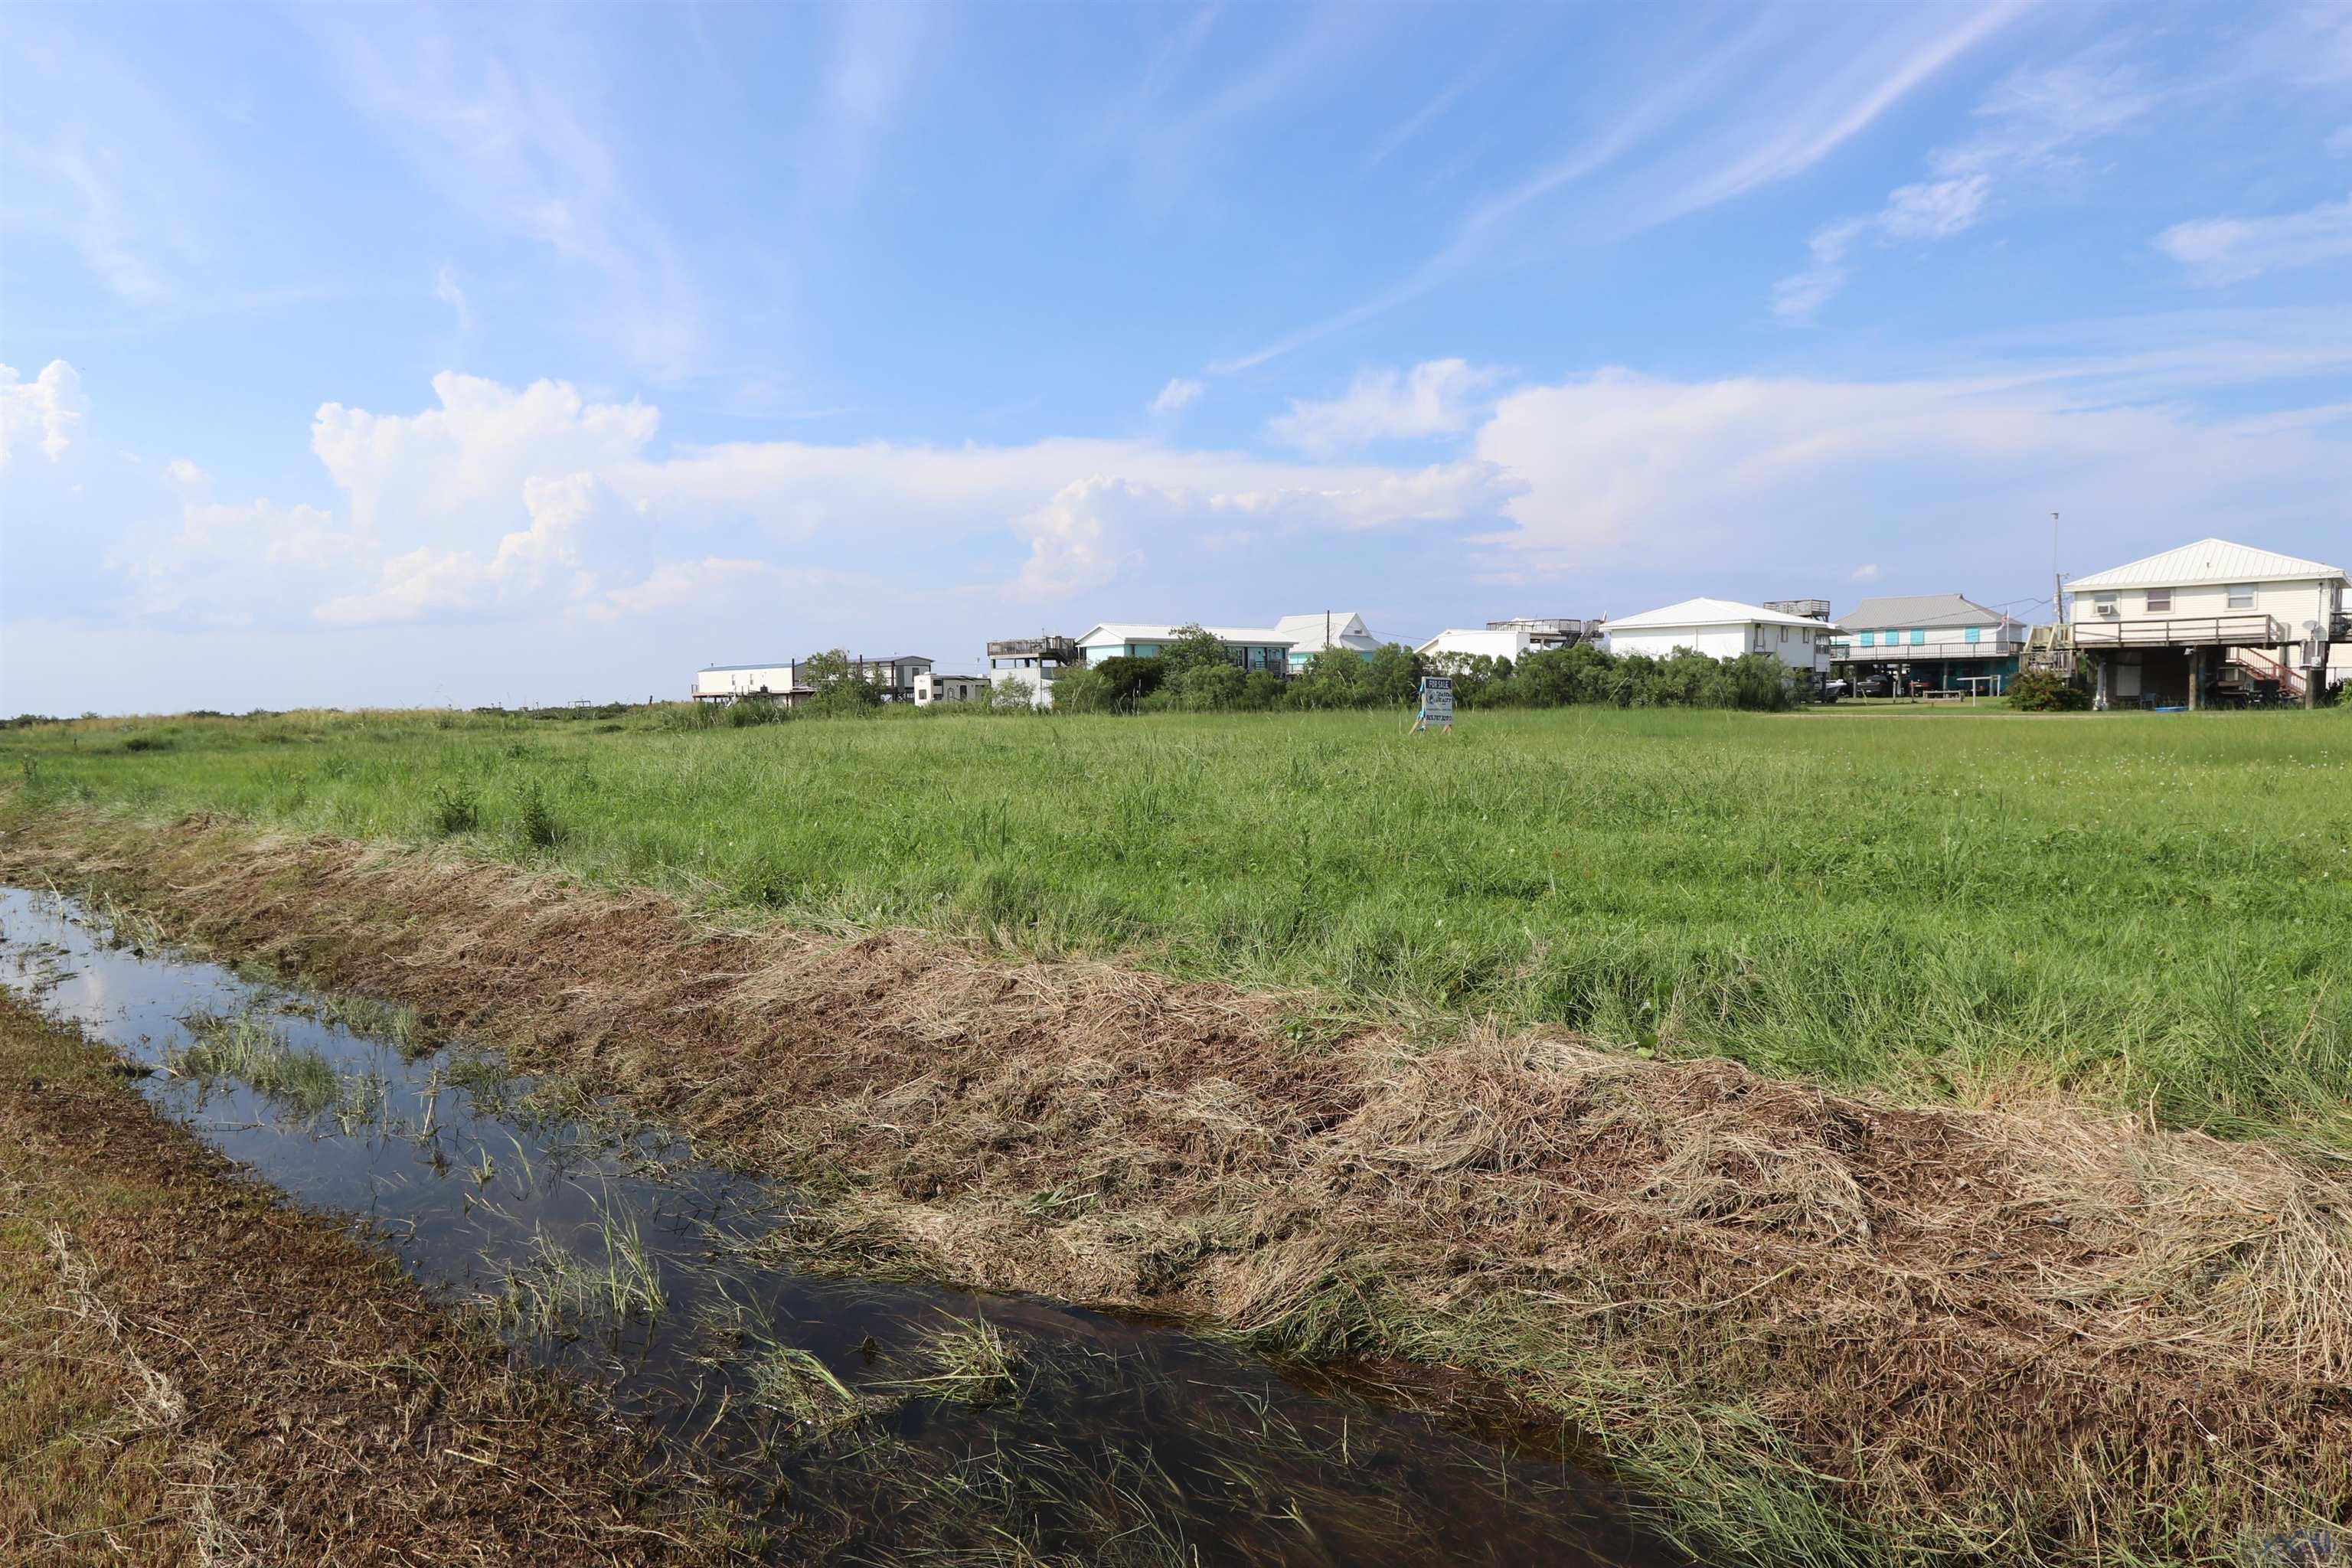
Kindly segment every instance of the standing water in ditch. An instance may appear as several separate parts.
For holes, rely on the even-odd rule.
[[[520,1356],[582,1376],[774,1534],[779,1555],[878,1563],[1298,1563],[1651,1564],[1683,1561],[1630,1524],[1610,1489],[1566,1458],[1555,1434],[1466,1434],[1338,1377],[1289,1371],[1193,1333],[1043,1301],[810,1273],[779,1260],[795,1204],[789,1189],[695,1160],[686,1147],[502,1074],[488,1058],[412,1041],[397,1012],[310,997],[118,935],[57,896],[0,888],[0,978],[148,1069],[142,1090],[163,1111],[306,1205],[355,1215],[429,1289],[495,1313]]]

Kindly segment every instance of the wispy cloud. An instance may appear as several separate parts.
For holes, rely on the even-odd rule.
[[[2120,130],[2145,114],[2158,99],[2128,67],[2095,63],[2086,58],[2053,68],[2014,70],[1975,110],[1980,127],[1971,137],[1931,153],[1928,163],[1939,178],[1895,188],[1877,214],[1842,219],[1818,229],[1809,242],[1810,264],[1775,283],[1771,308],[1785,320],[1811,318],[1850,279],[1854,247],[1862,242],[1936,241],[1951,238],[1977,226],[1999,182],[2029,174],[2048,177],[2067,174],[2078,166],[2084,143]]]
[[[1210,364],[1215,374],[1249,370],[1396,308],[1487,258],[1559,195],[1608,177],[1607,195],[1585,225],[1554,224],[1573,244],[1628,237],[1802,173],[1868,127],[1898,101],[2024,12],[2025,0],[2004,0],[1950,21],[1947,11],[1903,13],[1932,20],[1910,26],[1889,26],[1885,12],[1824,37],[1819,18],[1809,13],[1801,26],[1767,13],[1678,69],[1637,72],[1665,84],[1618,107],[1567,152],[1465,209],[1446,244],[1401,279],[1343,311]],[[1675,50],[1690,50],[1692,37],[1672,38]],[[1716,112],[1727,102],[1741,106],[1733,115]]]
[[[460,27],[436,13],[313,9],[299,14],[321,44],[350,101],[406,160],[423,184],[494,231],[541,242],[594,282],[597,298],[590,314],[627,362],[656,376],[675,376],[693,367],[705,351],[706,334],[700,293],[677,246],[633,194],[621,158],[602,130],[609,122],[601,70],[578,53],[573,34],[488,13],[460,13]]]
[[[2155,240],[2157,247],[2188,268],[2196,280],[2212,287],[2240,282],[2273,271],[2352,258],[2352,195],[2341,202],[2324,202],[2302,212],[2264,217],[2216,217],[2182,222],[2164,230]]]
[[[1197,379],[1176,377],[1170,380],[1160,390],[1150,405],[1150,411],[1155,416],[1167,416],[1179,412],[1198,399],[1204,390],[1203,384]]]

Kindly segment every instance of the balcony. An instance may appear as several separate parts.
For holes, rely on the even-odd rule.
[[[2070,628],[2076,647],[2134,647],[2216,646],[2241,647],[2276,647],[2290,639],[2284,628],[2272,616],[2260,611],[2206,616],[2126,618],[2096,614],[2078,618]]]

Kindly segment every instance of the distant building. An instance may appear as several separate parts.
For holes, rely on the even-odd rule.
[[[1036,637],[991,640],[986,647],[992,687],[1018,679],[1029,689],[1032,705],[1041,708],[1052,707],[1055,684],[1066,668],[1082,667],[1087,660],[1076,638],[1044,634]]]
[[[1604,626],[1607,650],[1619,656],[1639,654],[1664,659],[1685,648],[1718,658],[1734,658],[1751,652],[1778,658],[1791,668],[1826,677],[1832,640],[1841,628],[1818,619],[1735,601],[1701,597],[1623,617],[1611,617]]]
[[[899,656],[887,658],[854,658],[851,664],[853,676],[871,682],[879,687],[886,700],[912,702],[915,699],[917,679],[933,668],[935,660],[922,656]]]
[[[943,675],[926,669],[917,675],[914,681],[912,700],[919,706],[987,700],[992,689],[988,679],[976,675]]]
[[[2306,700],[2325,679],[2335,645],[2352,641],[2352,616],[2347,616],[2347,577],[2343,568],[2217,539],[2207,539],[2067,583],[2071,616],[2050,652],[2055,663],[2088,658],[2101,705],[2201,706],[2209,698],[2238,702],[2259,697]]]
[[[1838,620],[1843,634],[1832,643],[1832,659],[1852,665],[1858,675],[1886,674],[1904,690],[1924,680],[1934,690],[2001,690],[2018,671],[2031,629],[2029,624],[1953,594],[1866,598]]]
[[[1353,652],[1368,659],[1382,644],[1369,630],[1360,613],[1332,611],[1283,616],[1276,623],[1275,633],[1293,638],[1287,656],[1291,673],[1302,673],[1317,653],[1328,650]]]
[[[690,695],[698,701],[732,701],[749,698],[771,700],[795,707],[814,694],[805,676],[805,659],[777,664],[707,667],[697,674]],[[885,700],[914,701],[916,677],[931,669],[934,660],[916,655],[887,658],[853,658],[850,669],[855,678],[868,680],[880,688]]]
[[[1465,658],[1484,657],[1517,660],[1529,652],[1598,640],[1602,622],[1575,618],[1517,617],[1487,622],[1485,627],[1447,629],[1419,646],[1415,651],[1425,659],[1449,655]]]
[[[1089,667],[1117,657],[1153,658],[1181,638],[1185,627],[1179,625],[1116,623],[1097,626],[1076,639]],[[1297,639],[1274,628],[1210,626],[1202,628],[1224,646],[1236,663],[1245,670],[1286,674],[1289,667],[1289,653]]]
[[[689,695],[697,701],[731,701],[749,697],[766,698],[788,703],[809,693],[806,688],[799,683],[796,662],[777,664],[707,667],[697,672]]]

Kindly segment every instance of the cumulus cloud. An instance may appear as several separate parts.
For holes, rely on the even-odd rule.
[[[1268,432],[1276,442],[1312,454],[1323,455],[1370,446],[1381,441],[1423,438],[1458,433],[1469,427],[1500,374],[1491,368],[1476,367],[1459,358],[1425,362],[1402,374],[1392,368],[1364,370],[1340,397],[1322,401],[1293,400],[1288,413],[1269,422]]]
[[[212,477],[190,459],[179,458],[170,460],[163,470],[166,480],[179,489],[191,494],[198,494],[209,491]]]
[[[342,626],[514,616],[572,610],[623,616],[676,606],[689,584],[723,575],[722,563],[790,553],[795,570],[864,557],[877,542],[900,553],[952,547],[957,577],[1047,597],[1103,584],[1143,565],[1186,564],[1298,531],[1491,523],[1512,490],[1507,479],[1474,458],[1413,468],[1345,462],[1305,463],[1138,441],[1051,439],[1019,447],[748,442],[658,451],[659,411],[642,403],[595,403],[561,382],[521,388],[448,373],[434,379],[437,405],[412,414],[381,414],[329,403],[314,417],[310,446],[341,494],[340,519],[305,508],[298,516],[257,501],[246,533],[224,529],[221,515],[187,510],[178,529],[125,566],[146,583],[204,581],[212,594]],[[257,549],[266,521],[302,545],[279,574],[237,584],[236,559]],[[815,577],[777,579],[780,593],[814,592]],[[185,595],[150,595],[152,608],[184,608]]]
[[[57,463],[74,444],[88,406],[77,370],[62,359],[50,362],[31,382],[23,381],[16,369],[0,363],[0,472],[8,468],[18,447],[37,447],[50,463]]]
[[[2179,223],[2163,231],[2155,241],[2157,247],[2188,268],[2197,281],[2214,287],[2246,280],[2265,273],[2352,257],[2352,195],[2341,202],[2325,202],[2300,213],[2253,218],[2215,217]]]
[[[2044,516],[2053,508],[2134,521],[2136,531],[2204,529],[2223,511],[2255,528],[2266,517],[2298,524],[2340,504],[2341,477],[2352,457],[2352,422],[2341,407],[2290,416],[2204,418],[2171,401],[2121,407],[2105,396],[2074,398],[2029,376],[1868,382],[1792,377],[1678,381],[1615,369],[1510,393],[1475,436],[1475,452],[1523,487],[1504,509],[1517,527],[1479,539],[1483,567],[1499,575],[1557,575],[1613,564],[1704,558],[1721,566],[1813,558],[1827,536],[1855,544],[1909,542],[1950,528],[1991,537],[2002,518]]]
[[[1884,575],[1882,566],[1876,563],[1866,563],[1855,568],[1850,574],[1849,581],[1855,584],[1868,584],[1877,582]]]
[[[1177,376],[1170,380],[1161,389],[1150,405],[1150,412],[1155,415],[1170,415],[1181,410],[1196,401],[1204,390],[1203,384],[1197,380]]]

